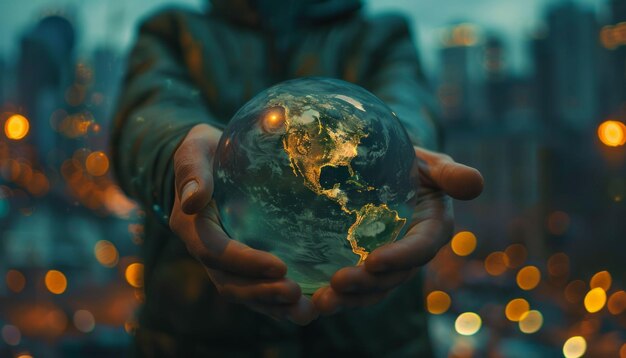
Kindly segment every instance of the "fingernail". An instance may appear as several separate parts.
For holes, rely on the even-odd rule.
[[[190,198],[193,194],[197,192],[199,185],[197,181],[195,180],[191,180],[183,187],[181,201],[183,203]]]

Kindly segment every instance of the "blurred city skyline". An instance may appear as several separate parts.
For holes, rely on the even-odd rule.
[[[417,39],[438,104],[445,151],[458,161],[480,169],[485,179],[485,191],[476,201],[455,203],[456,235],[428,266],[426,277],[426,308],[431,314],[430,329],[438,357],[501,356],[506,357],[578,357],[587,351],[589,356],[626,356],[625,228],[626,164],[626,0],[442,0],[437,3],[411,0],[369,0],[369,12],[400,11],[414,22]],[[143,211],[125,197],[110,174],[107,144],[114,106],[125,69],[125,57],[135,35],[137,21],[167,4],[184,4],[198,8],[208,0],[153,1],[39,0],[24,2],[4,0],[0,19],[4,37],[0,38],[0,123],[5,129],[0,138],[0,279],[0,344],[0,356],[15,356],[24,352],[52,356],[92,356],[89,352],[100,352],[102,356],[118,356],[127,351],[137,323],[135,309],[144,299],[140,248],[143,244]],[[74,7],[73,24],[46,11]],[[530,36],[537,30],[546,31],[540,36]]]
[[[411,21],[428,77],[432,77],[438,70],[438,55],[437,51],[440,46],[441,32],[452,24],[460,22],[474,23],[480,26],[480,30],[486,33],[493,33],[503,38],[508,55],[507,66],[512,73],[526,73],[533,68],[530,58],[529,40],[532,34],[544,27],[543,18],[549,7],[557,4],[570,2],[580,4],[594,10],[600,18],[608,17],[608,0],[529,0],[523,1],[507,0],[472,0],[470,7],[465,0],[443,0],[435,3],[422,0],[364,0],[366,8],[373,13],[389,11],[398,11],[408,16]],[[59,11],[66,12],[69,17],[77,20],[75,24],[79,33],[77,52],[78,56],[88,56],[96,47],[108,46],[120,53],[124,53],[132,43],[135,37],[137,21],[164,6],[183,6],[195,9],[203,9],[209,0],[153,0],[149,1],[133,0],[129,1],[119,0],[98,1],[90,0],[67,0],[56,2],[53,6],[48,0],[34,0],[26,2],[15,0],[5,0],[0,15],[0,26],[4,35],[0,40],[0,59],[11,63],[17,55],[19,48],[13,39],[22,36],[34,22],[49,13]],[[80,21],[89,18],[89,24]]]

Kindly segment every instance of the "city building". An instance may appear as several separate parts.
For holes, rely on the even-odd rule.
[[[534,45],[537,87],[537,93],[543,118],[565,130],[584,131],[595,125],[600,111],[599,104],[600,83],[598,69],[600,50],[598,38],[598,25],[593,11],[574,2],[564,2],[549,8],[546,21],[547,29],[535,41]]]
[[[438,96],[441,103],[444,125],[467,126],[478,125],[488,120],[488,112],[486,86],[487,72],[484,65],[484,49],[479,29],[474,24],[461,23],[446,29],[442,37],[442,47],[440,51],[440,62]]]

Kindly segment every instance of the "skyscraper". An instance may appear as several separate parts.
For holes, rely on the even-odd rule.
[[[486,38],[484,49],[484,55],[483,66],[485,70],[486,78],[486,92],[488,108],[488,116],[494,121],[502,121],[506,113],[507,108],[509,105],[509,87],[508,75],[505,71],[505,60],[504,55],[505,51],[503,41],[497,36],[491,35]]]
[[[538,40],[535,44],[535,50],[537,73],[539,77],[541,96],[550,99],[543,103],[551,107],[542,109],[547,112],[547,117],[561,128],[578,131],[586,130],[596,124],[599,111],[599,101],[598,59],[600,48],[598,38],[598,27],[593,11],[573,2],[565,2],[549,9],[547,19],[547,33],[545,38]]]
[[[443,39],[443,47],[440,51],[440,60],[441,64],[438,94],[442,107],[444,120],[446,125],[476,125],[488,119],[485,86],[486,73],[484,65],[483,48],[479,38],[478,28],[471,24],[458,24],[447,29]]]
[[[602,76],[606,79],[607,85],[610,90],[607,94],[609,100],[607,104],[609,108],[608,115],[617,116],[621,118],[626,118],[626,23],[626,2],[621,0],[611,0],[610,6],[611,12],[610,24],[604,27],[600,33],[600,37],[606,50],[605,53],[608,63],[606,76]]]
[[[28,138],[36,144],[37,158],[28,158],[46,166],[53,166],[59,163],[49,163],[49,154],[52,150],[60,147],[59,138],[50,125],[50,116],[55,110],[66,106],[64,97],[65,91],[72,80],[73,72],[73,51],[75,39],[74,27],[68,19],[57,15],[53,15],[44,18],[22,37],[17,72],[17,100],[18,110],[30,119],[32,137]]]

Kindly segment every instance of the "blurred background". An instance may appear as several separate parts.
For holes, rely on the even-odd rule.
[[[477,201],[456,203],[457,234],[428,267],[426,293],[431,332],[438,357],[626,357],[626,124],[626,3],[622,0],[559,1],[555,0],[441,0],[436,2],[409,0],[371,0],[367,2],[367,12],[400,11],[410,17],[427,75],[441,105],[446,151],[458,161],[480,168],[486,180],[486,191]],[[117,357],[128,353],[136,323],[134,312],[142,300],[142,265],[138,253],[143,240],[142,210],[122,193],[111,177],[107,144],[111,116],[126,58],[139,19],[168,3],[205,10],[205,0],[62,0],[3,0],[0,13],[0,164],[0,357]]]

